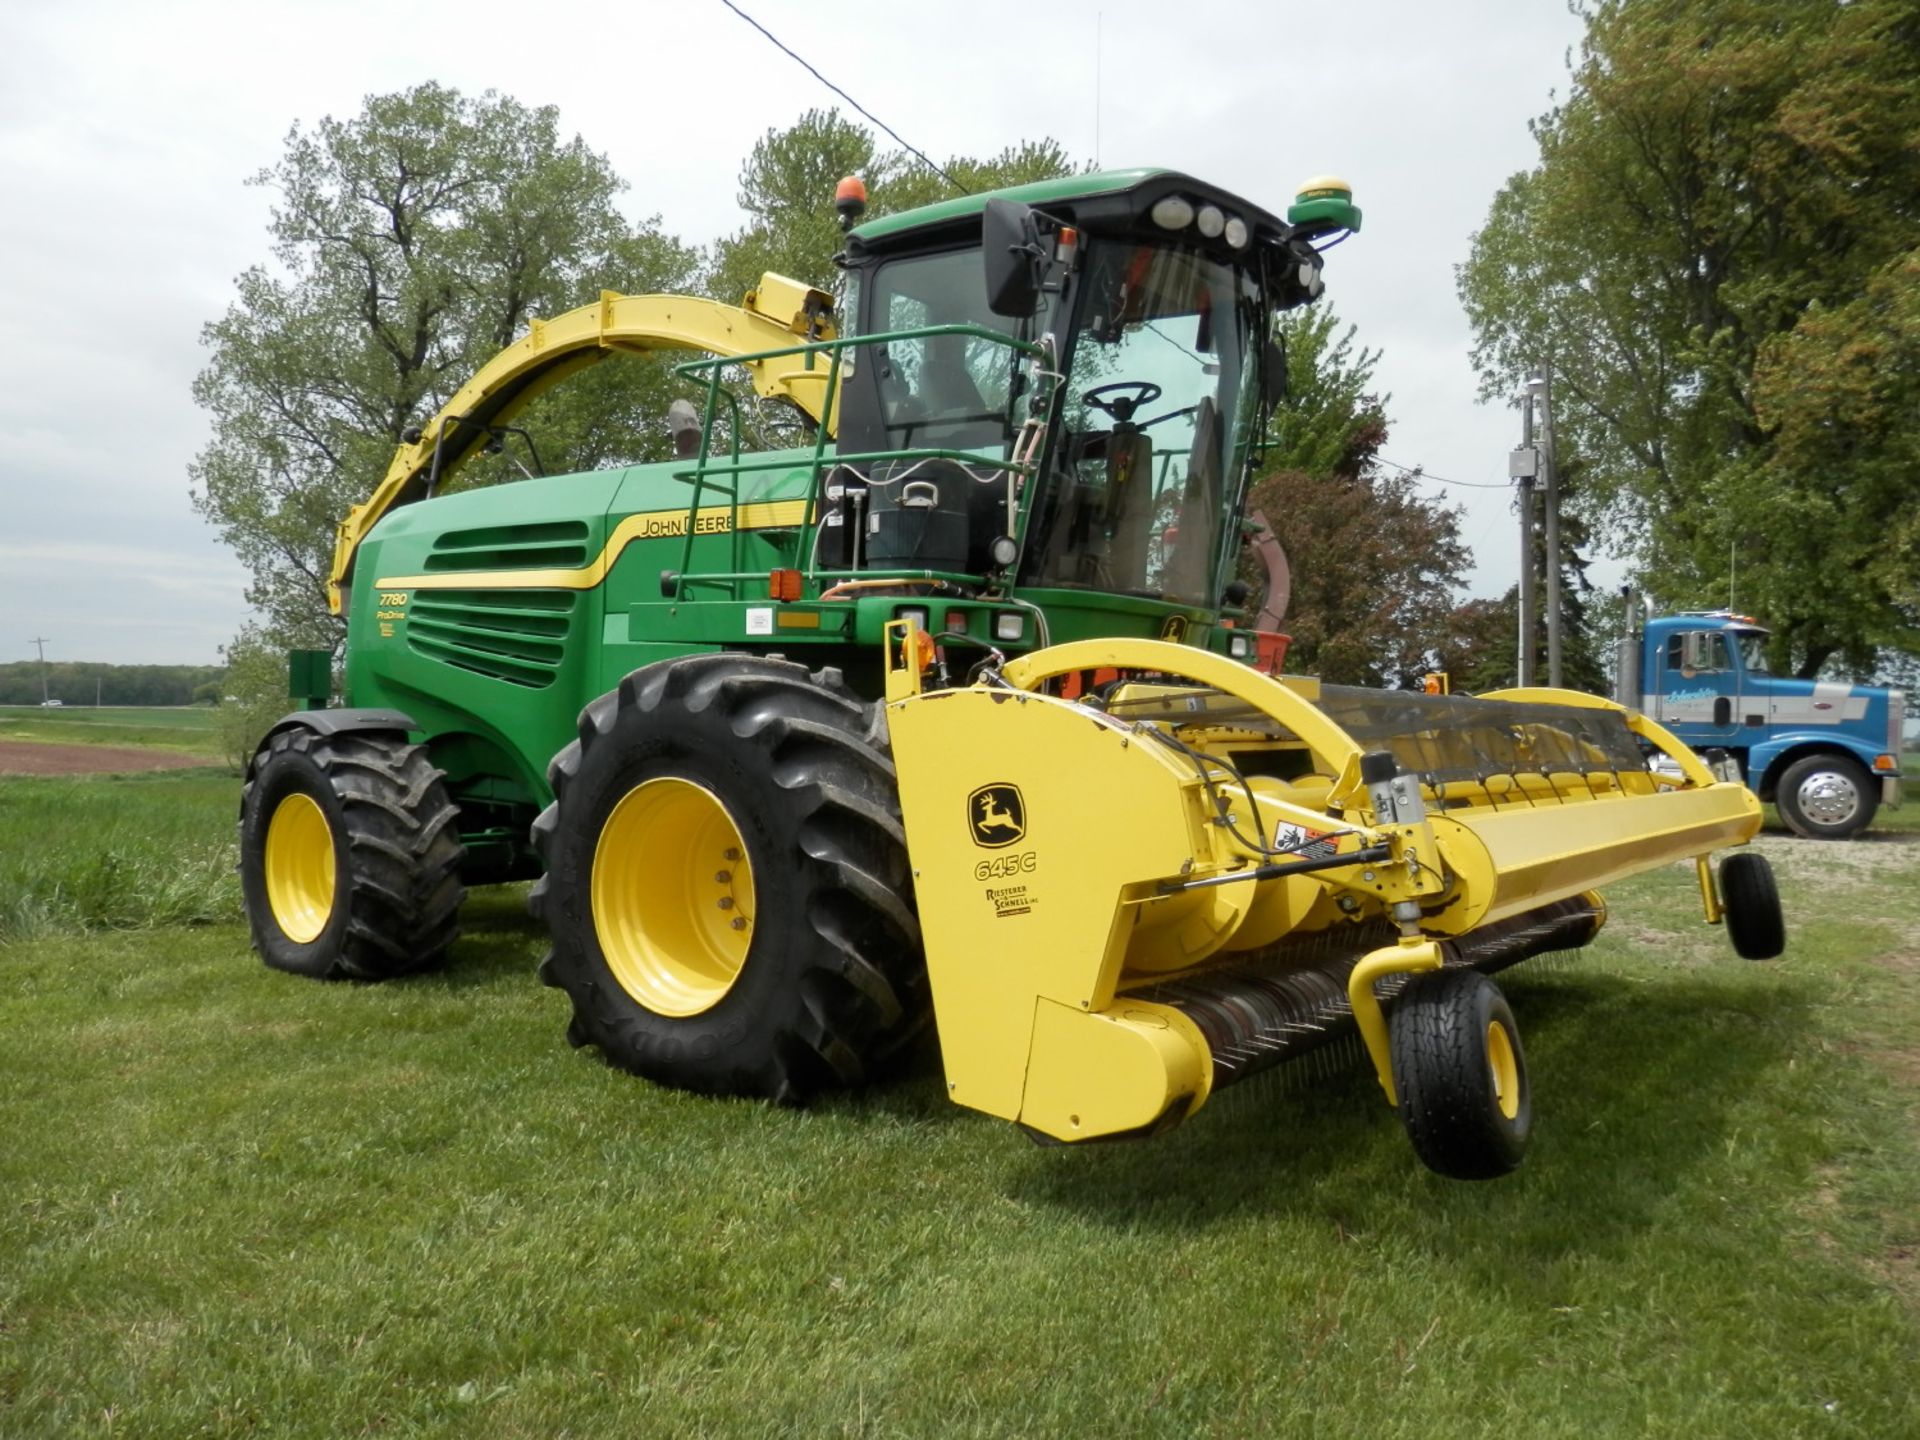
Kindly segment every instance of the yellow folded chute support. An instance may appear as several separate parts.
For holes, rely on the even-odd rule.
[[[327,591],[331,613],[342,614],[356,550],[377,522],[392,508],[423,498],[437,449],[442,480],[486,441],[489,425],[498,425],[551,384],[612,354],[681,349],[731,358],[792,349],[798,344],[834,338],[831,296],[799,282],[769,273],[738,307],[696,297],[603,293],[598,301],[545,321],[533,320],[527,335],[488,361],[422,429],[418,441],[398,447],[387,474],[365,503],[354,507],[339,527]],[[825,414],[829,362],[823,356],[786,354],[742,361],[758,395],[789,400],[832,432],[834,416]]]

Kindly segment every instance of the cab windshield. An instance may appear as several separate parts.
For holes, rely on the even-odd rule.
[[[1062,433],[1049,489],[1035,517],[1022,578],[1028,584],[1129,593],[1200,605],[1214,605],[1213,579],[1249,433],[1256,389],[1249,358],[1262,311],[1254,277],[1194,248],[1173,243],[1110,239],[1093,243],[1079,289],[1077,334],[1069,361]]]

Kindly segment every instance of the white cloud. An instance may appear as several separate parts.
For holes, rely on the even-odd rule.
[[[266,258],[267,194],[242,182],[275,159],[292,124],[356,112],[363,96],[430,80],[560,106],[563,125],[606,153],[632,186],[624,205],[698,244],[737,228],[737,169],[756,137],[836,98],[715,0],[609,5],[581,0],[391,3],[86,0],[13,0],[0,18],[0,458],[0,654],[23,636],[62,630],[103,646],[89,659],[204,659],[238,627],[244,576],[188,508],[186,467],[206,433],[188,389],[203,359],[197,332],[230,300],[234,275]],[[1338,8],[1275,0],[1169,7],[1160,0],[1109,0],[1042,7],[1002,0],[955,5],[754,0],[745,7],[875,113],[937,158],[1051,134],[1078,157],[1188,169],[1282,210],[1300,179],[1332,171],[1354,181],[1367,230],[1329,258],[1331,300],[1381,350],[1380,385],[1393,394],[1391,455],[1445,476],[1500,479],[1516,427],[1508,411],[1477,405],[1451,273],[1498,184],[1533,158],[1525,120],[1545,109],[1579,22],[1538,0],[1359,0]],[[1482,544],[1482,591],[1502,589],[1513,576],[1505,494],[1458,491]],[[77,582],[55,596],[42,587],[61,569]]]

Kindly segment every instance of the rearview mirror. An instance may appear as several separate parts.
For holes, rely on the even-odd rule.
[[[1012,317],[1030,317],[1038,300],[1045,252],[1039,242],[1038,226],[1032,208],[1022,204],[998,198],[987,201],[983,217],[982,243],[986,296],[989,309],[995,314]]]
[[[1270,410],[1278,406],[1288,395],[1287,348],[1283,337],[1274,336],[1268,339],[1263,356],[1261,389],[1263,404]]]

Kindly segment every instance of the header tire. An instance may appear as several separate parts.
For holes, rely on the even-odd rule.
[[[1418,1156],[1431,1170],[1456,1180],[1495,1179],[1519,1167],[1531,1132],[1531,1096],[1524,1053],[1512,1013],[1498,987],[1475,969],[1449,968],[1415,974],[1405,985],[1389,1014],[1391,1066],[1403,1125]]]

